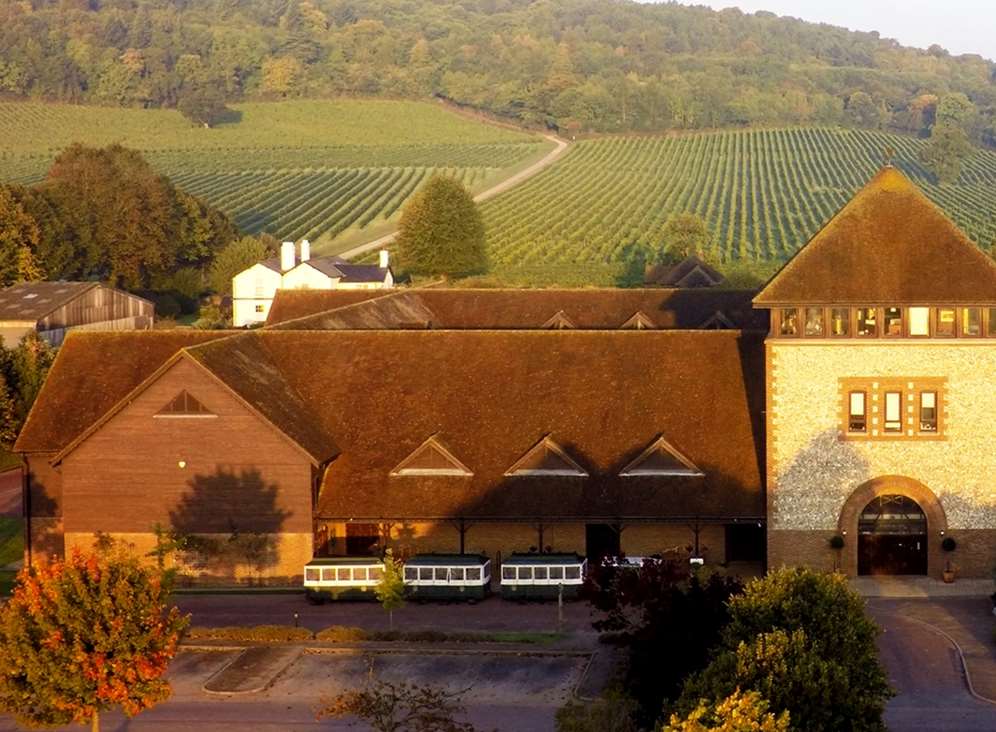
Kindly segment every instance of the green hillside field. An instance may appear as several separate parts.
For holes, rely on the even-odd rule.
[[[194,126],[174,110],[147,110],[0,101],[0,133],[5,141],[0,156],[0,180],[27,184],[41,181],[57,152],[75,141],[96,146],[118,143],[140,150],[154,167],[183,188],[227,212],[244,232],[266,232],[285,239],[308,237],[316,241],[316,252],[338,251],[390,229],[407,197],[435,171],[456,176],[477,193],[545,154],[553,146],[541,137],[474,121],[429,102],[348,99],[234,104],[232,121],[210,129]]]
[[[996,153],[978,150],[966,163],[957,185],[938,186],[918,162],[919,138],[831,127],[717,132],[669,136],[615,137],[578,142],[554,165],[509,192],[482,204],[494,275],[508,284],[631,284],[643,274],[642,262],[664,247],[659,233],[671,214],[688,211],[704,216],[715,237],[711,256],[731,270],[742,268],[768,274],[802,245],[881,167],[888,148],[895,150],[894,163],[915,180],[977,243],[988,248],[996,236]]]

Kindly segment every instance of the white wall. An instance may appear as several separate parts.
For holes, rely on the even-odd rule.
[[[283,289],[313,289],[324,290],[335,289],[338,278],[334,279],[316,269],[305,261],[284,274],[282,286]]]
[[[281,274],[261,264],[256,264],[233,277],[233,326],[243,327],[251,323],[265,321],[277,289],[281,286]]]

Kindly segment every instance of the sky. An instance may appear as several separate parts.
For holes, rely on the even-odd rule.
[[[996,60],[996,1],[990,0],[869,0],[679,0],[685,4],[707,5],[716,9],[738,7],[745,12],[764,10],[813,22],[822,22],[862,31],[878,30],[882,37],[894,38],[904,45],[926,48],[935,42],[954,54],[975,53]]]

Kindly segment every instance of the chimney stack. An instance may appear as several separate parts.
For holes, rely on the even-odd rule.
[[[310,242],[306,239],[302,239],[300,247],[300,259],[301,263],[309,261],[310,257]]]
[[[389,251],[385,249],[381,249],[379,252],[379,267],[382,269],[387,269],[389,266]]]
[[[295,266],[295,243],[292,241],[286,241],[282,243],[281,250],[280,264],[282,272],[287,272]]]

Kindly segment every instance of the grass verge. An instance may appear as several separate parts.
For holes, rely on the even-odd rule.
[[[22,559],[24,550],[23,524],[21,519],[5,517],[0,517],[0,568]]]
[[[427,630],[417,631],[371,631],[353,626],[332,626],[314,633],[304,628],[282,625],[268,625],[251,627],[233,626],[211,628],[198,626],[190,627],[184,635],[184,641],[283,642],[314,640],[337,643],[380,642],[433,643],[506,643],[540,645],[548,645],[565,638],[565,633],[528,631],[472,632],[447,632]]]
[[[0,570],[0,596],[6,597],[11,595],[15,581],[17,572],[12,570]]]

